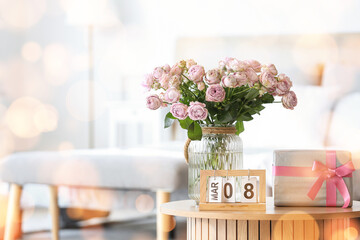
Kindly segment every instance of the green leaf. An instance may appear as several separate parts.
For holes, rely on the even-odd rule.
[[[237,121],[235,126],[236,126],[237,131],[236,134],[238,135],[242,132],[244,131],[244,126],[242,121]]]
[[[248,110],[249,114],[253,115],[254,114],[259,114],[259,112],[263,110],[264,108],[265,110],[265,107],[261,105],[257,105],[259,106],[255,106]]]
[[[187,130],[189,127],[193,122],[193,120],[191,120],[188,116],[187,118],[183,120],[179,120],[180,124],[180,125],[182,128]]]
[[[262,103],[273,103],[274,99],[274,97],[270,94],[267,93],[265,94],[261,97]]]
[[[240,116],[239,117],[237,120],[238,121],[249,121],[253,120],[253,118],[249,113],[245,113]]]
[[[230,112],[226,112],[218,116],[218,121],[223,123],[230,122],[233,118],[233,117]]]
[[[188,137],[192,140],[201,140],[202,136],[202,130],[200,126],[197,122],[193,121],[190,125],[188,129]]]
[[[259,95],[259,91],[256,89],[252,88],[246,95],[245,97],[247,100],[251,100],[255,98]]]
[[[173,116],[171,112],[170,112],[165,116],[164,123],[164,128],[167,128],[171,126],[176,118]]]

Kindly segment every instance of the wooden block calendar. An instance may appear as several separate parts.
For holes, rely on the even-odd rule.
[[[200,193],[199,210],[214,210],[253,211],[266,211],[266,170],[253,170],[248,170],[200,170]],[[258,201],[254,202],[222,202],[217,198],[212,202],[207,202],[208,182],[208,177],[243,177],[241,176],[255,177],[259,177],[259,187],[257,192],[258,196]],[[245,194],[249,191],[252,195],[253,186],[250,188],[246,189]],[[212,184],[216,187],[220,182],[215,182]],[[227,191],[227,189],[221,189],[220,192]],[[215,188],[213,189],[214,193],[218,193]]]

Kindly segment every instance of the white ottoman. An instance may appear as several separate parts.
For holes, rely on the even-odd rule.
[[[36,183],[49,185],[50,193],[50,209],[53,223],[52,234],[54,240],[59,239],[58,226],[58,207],[57,186],[64,186],[87,187],[95,188],[152,190],[157,192],[157,206],[170,200],[170,193],[174,190],[187,187],[187,167],[181,151],[177,152],[145,148],[122,150],[114,149],[86,150],[77,150],[57,152],[25,152],[12,154],[0,161],[0,179],[5,182],[11,183],[11,188],[6,227],[5,232],[5,240],[14,240],[14,235],[13,222],[17,221],[18,212],[20,211],[20,199],[22,190],[22,186],[28,183]],[[166,225],[169,221],[165,215],[161,215],[158,211],[157,218],[157,239],[167,239],[167,232]]]

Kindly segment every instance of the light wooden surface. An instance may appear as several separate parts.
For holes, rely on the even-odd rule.
[[[264,203],[204,203],[199,203],[199,210],[202,211],[265,211],[266,209],[266,204]]]
[[[193,218],[188,218],[187,233],[187,239],[190,240],[259,240],[350,240],[348,232],[350,225],[349,218],[344,219],[322,220],[255,220],[237,220],[215,219]]]
[[[52,222],[52,240],[59,240],[59,216],[58,197],[58,188],[55,186],[49,186],[50,196],[50,211]]]
[[[263,220],[265,221],[260,221],[260,233],[259,231],[260,235],[260,240],[269,240],[271,239],[270,234],[271,230],[270,225],[270,221],[268,220]]]
[[[167,240],[168,238],[168,233],[171,229],[170,230],[171,220],[171,216],[165,215],[160,213],[160,207],[161,205],[170,201],[170,193],[165,191],[158,190],[156,194],[157,210],[157,240]]]
[[[255,211],[253,210],[264,211],[266,208],[265,204],[266,202],[266,170],[248,170],[200,170],[200,193],[199,210],[204,211],[212,211],[216,210],[223,211],[227,210],[232,211],[237,210],[246,211],[244,210]],[[257,203],[206,203],[207,187],[207,178],[211,176],[221,176],[223,177],[228,176],[232,177],[241,176],[259,176],[259,202]]]
[[[247,211],[200,211],[196,206],[194,201],[190,200],[171,202],[162,205],[160,211],[165,214],[188,217],[188,222],[187,229],[188,233],[187,240],[210,240],[215,239],[219,240],[223,239],[252,240],[258,239],[265,240],[343,240],[348,239],[350,226],[350,218],[360,217],[360,201],[353,201],[353,207],[344,209],[333,207],[329,208],[325,207],[273,207],[273,198],[268,198],[266,211],[251,212]]]
[[[248,223],[248,239],[251,240],[258,240],[259,238],[259,221],[257,220],[249,220]]]
[[[238,220],[237,222],[237,226],[238,240],[247,240],[248,229],[248,225],[246,220]]]
[[[4,236],[4,240],[15,240],[16,238],[16,232],[17,228],[16,227],[21,220],[20,217],[20,202],[22,190],[22,186],[15,184],[11,184],[10,195],[7,212],[6,221],[5,231]]]
[[[200,211],[193,200],[185,200],[166,203],[161,205],[160,212],[164,214],[186,217],[195,218],[221,219],[236,220],[294,220],[339,219],[360,217],[360,201],[354,201],[352,208],[326,207],[274,207],[272,198],[267,198],[267,202],[266,211]]]

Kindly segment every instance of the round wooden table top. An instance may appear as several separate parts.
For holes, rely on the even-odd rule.
[[[267,202],[266,211],[199,211],[194,200],[186,200],[170,202],[162,204],[160,208],[160,212],[167,215],[195,218],[222,219],[237,220],[311,220],[324,219],[347,218],[355,218],[360,217],[360,201],[353,201],[353,205],[351,208],[331,207],[275,207],[273,203],[273,198],[267,198]]]

